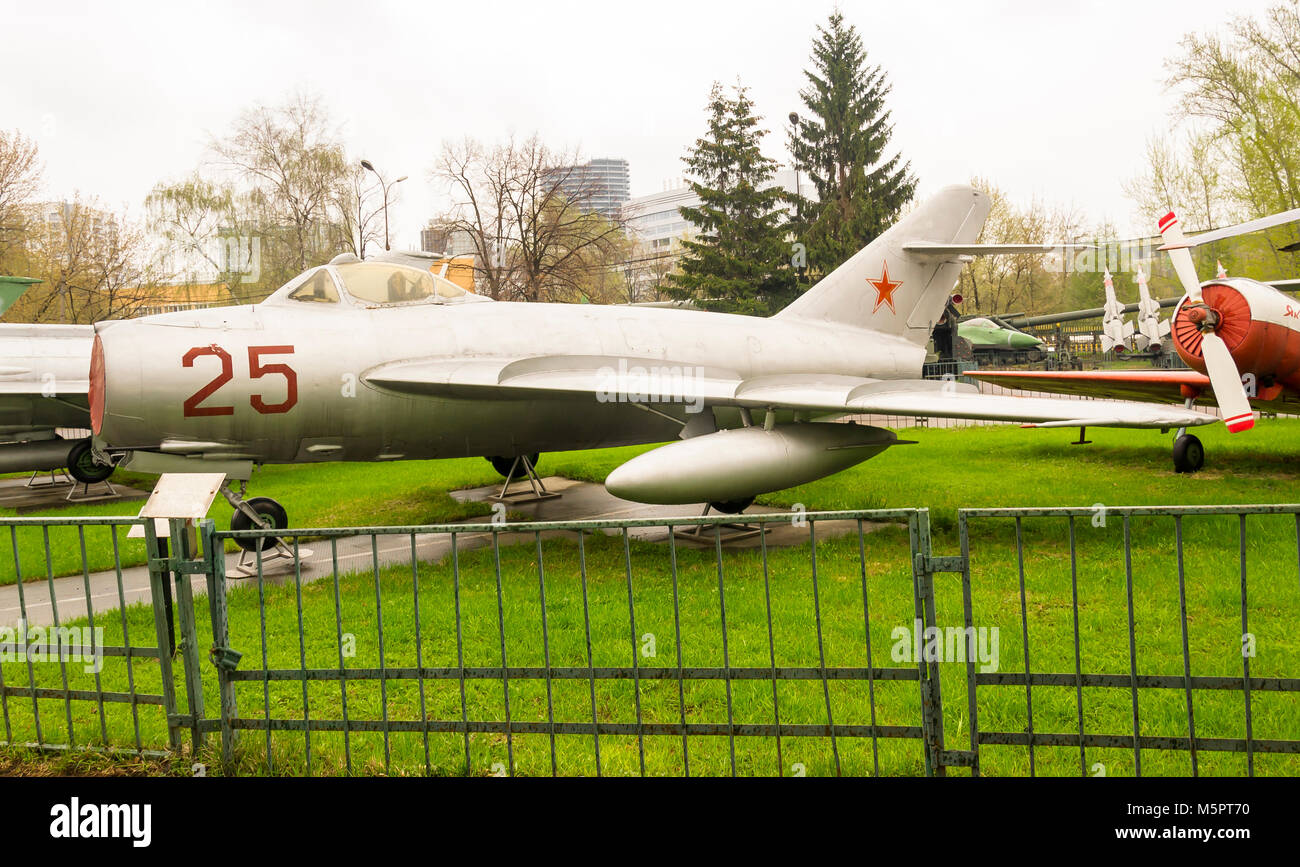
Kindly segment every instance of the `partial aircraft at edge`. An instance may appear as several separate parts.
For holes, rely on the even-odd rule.
[[[1230,432],[1245,431],[1254,425],[1253,405],[1259,409],[1292,413],[1300,411],[1300,303],[1275,287],[1294,285],[1297,281],[1262,282],[1245,278],[1219,276],[1202,284],[1196,275],[1190,251],[1191,247],[1300,220],[1299,209],[1186,238],[1172,212],[1160,221],[1160,230],[1176,271],[1186,291],[1171,317],[1174,348],[1192,370],[1002,371],[970,371],[966,375],[1006,387],[1032,391],[1147,401],[1181,402],[1189,409],[1199,403],[1218,402]],[[1174,464],[1178,472],[1194,472],[1203,465],[1204,451],[1199,439],[1180,430],[1174,444]]]

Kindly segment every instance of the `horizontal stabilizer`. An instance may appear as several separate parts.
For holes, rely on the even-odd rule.
[[[1030,253],[1045,254],[1057,251],[1071,251],[1094,248],[1095,245],[1058,243],[1022,244],[973,243],[963,244],[947,244],[924,241],[912,241],[904,244],[902,248],[906,253],[915,256],[953,256],[960,255],[973,256],[996,255],[1009,255]]]

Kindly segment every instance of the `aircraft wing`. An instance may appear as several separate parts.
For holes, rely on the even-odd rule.
[[[1150,404],[984,395],[974,386],[937,380],[883,380],[811,373],[783,374],[745,378],[733,371],[702,368],[650,358],[641,362],[593,356],[548,357],[509,359],[431,359],[390,363],[364,372],[362,379],[372,387],[410,395],[527,400],[568,395],[606,402],[636,403],[661,407],[677,404],[770,408],[841,414],[871,414],[1116,427],[1163,428],[1201,425],[1218,421],[1217,417],[1185,408]]]
[[[1181,403],[1185,400],[1182,385],[1199,391],[1198,403],[1213,404],[1213,390],[1208,376],[1191,370],[1116,369],[1084,371],[968,371],[962,375],[1000,386],[1027,391],[1085,396],[1103,399]],[[1284,394],[1275,399],[1252,398],[1251,402],[1256,408],[1273,411],[1295,412],[1298,404]]]

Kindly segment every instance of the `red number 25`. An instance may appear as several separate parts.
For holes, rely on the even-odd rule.
[[[263,355],[293,354],[295,348],[290,345],[248,347],[250,379],[258,379],[268,375],[280,375],[284,377],[286,386],[286,398],[280,403],[267,403],[261,394],[250,395],[250,405],[260,414],[277,414],[286,413],[295,406],[298,400],[297,378],[296,371],[286,363],[262,364],[259,359]],[[234,406],[201,406],[203,402],[234,378],[232,357],[224,348],[214,345],[190,348],[182,358],[182,367],[189,368],[194,366],[197,359],[203,356],[216,356],[220,362],[220,372],[202,388],[185,400],[183,404],[183,416],[188,417],[223,416],[234,414]]]

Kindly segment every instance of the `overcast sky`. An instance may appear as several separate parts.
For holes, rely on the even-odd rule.
[[[441,140],[468,135],[485,140],[538,131],[548,143],[630,160],[633,196],[654,192],[681,175],[683,150],[702,132],[710,82],[743,80],[770,130],[766,151],[785,161],[784,118],[795,109],[814,31],[836,5],[831,2],[741,2],[737,0],[558,2],[551,0],[443,2],[332,2],[109,3],[54,0],[6,12],[0,126],[19,129],[39,142],[49,198],[68,198],[77,190],[138,213],[156,181],[182,176],[201,163],[210,137],[225,132],[243,108],[303,90],[321,95],[355,157],[367,157],[391,178],[409,174],[393,213],[395,247],[418,246],[418,230],[442,202],[427,174]],[[924,193],[980,174],[1017,198],[1076,204],[1094,221],[1113,219],[1126,234],[1141,234],[1121,184],[1142,169],[1145,138],[1168,126],[1176,95],[1165,91],[1163,64],[1184,32],[1224,29],[1232,13],[1259,14],[1269,0],[1223,0],[1051,2],[933,1],[924,3],[842,2],[842,11],[861,33],[870,61],[882,65],[893,83],[894,144],[911,162]]]

